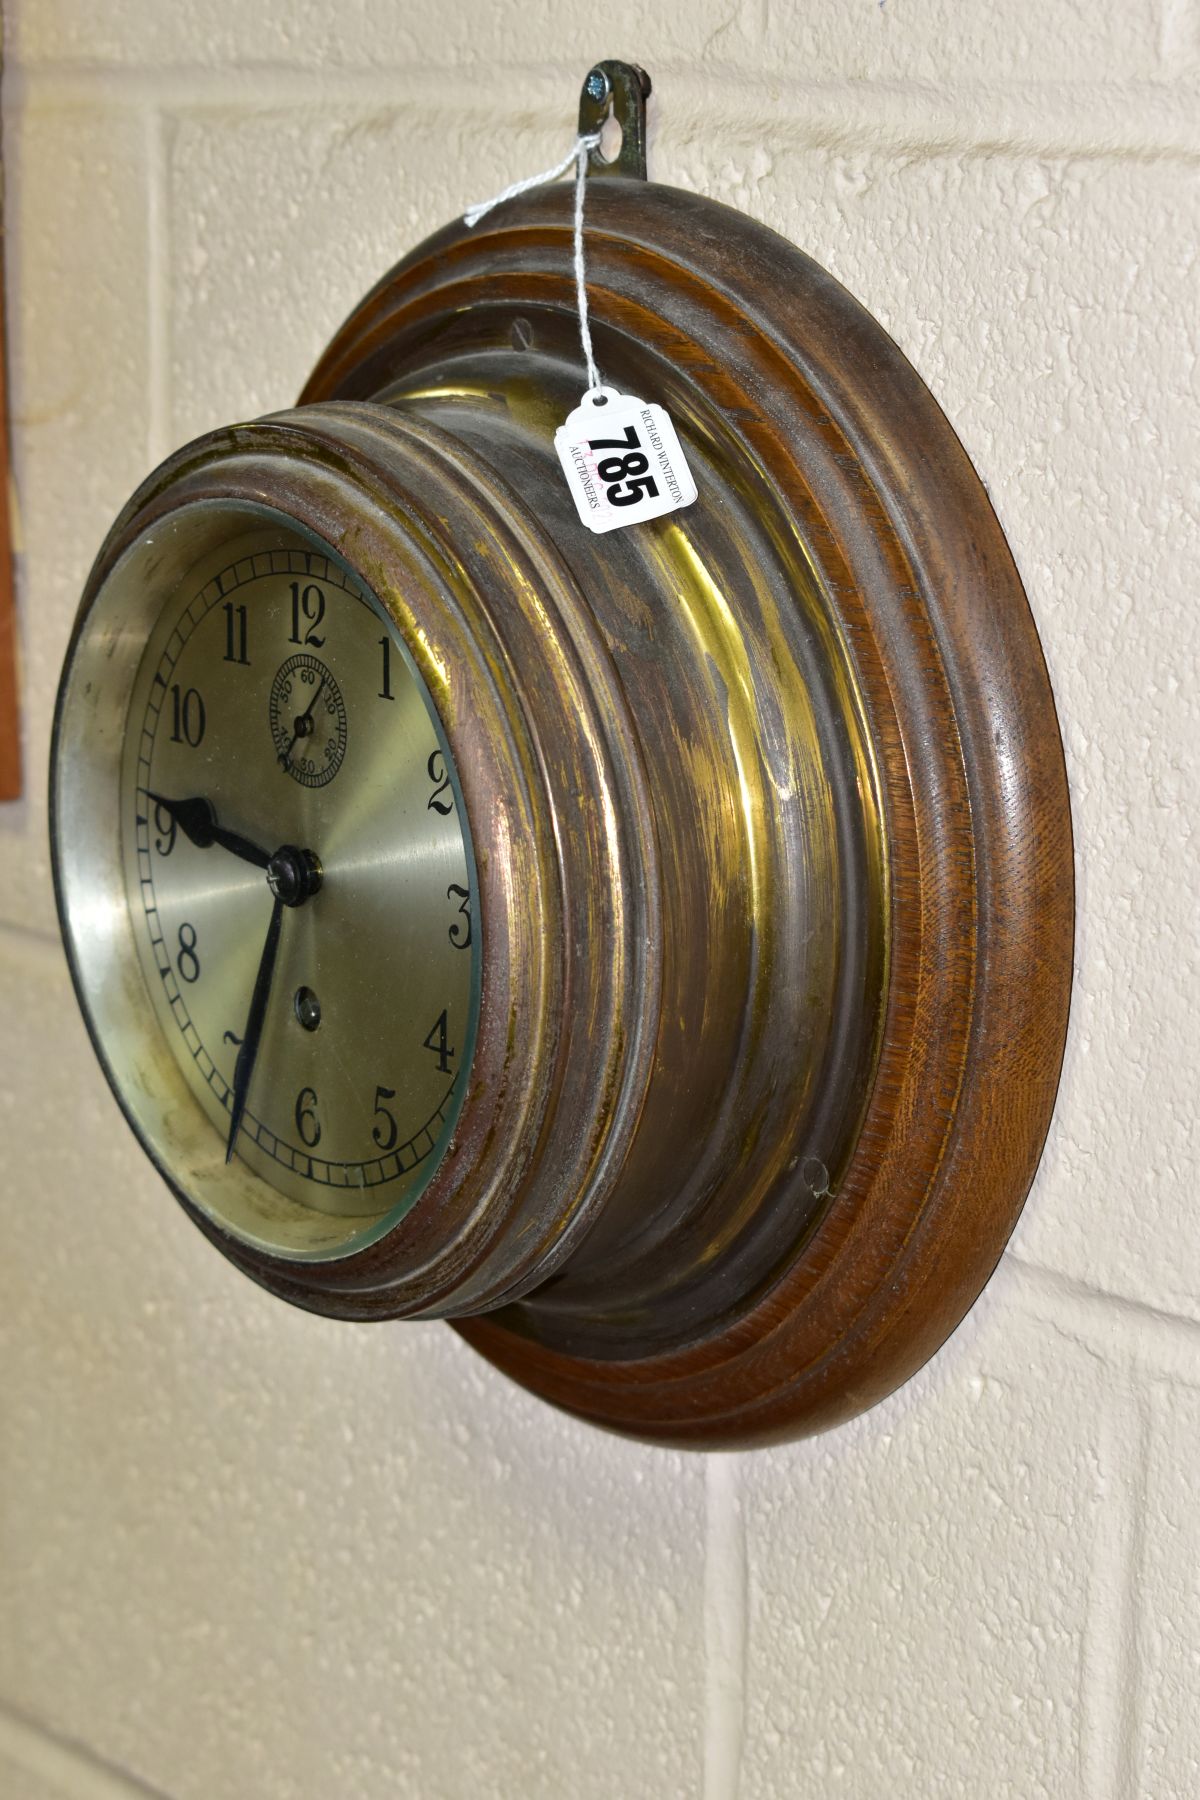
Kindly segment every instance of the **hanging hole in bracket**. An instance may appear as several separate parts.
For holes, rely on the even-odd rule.
[[[606,164],[613,164],[619,159],[624,137],[622,126],[614,111],[610,111],[602,127],[598,149],[599,158]]]

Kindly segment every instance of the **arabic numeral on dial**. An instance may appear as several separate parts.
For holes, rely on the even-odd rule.
[[[453,921],[448,930],[449,941],[454,947],[466,949],[472,940],[469,890],[458,884],[451,884],[447,890],[447,900],[456,897],[460,899],[458,910],[460,917]]]
[[[292,628],[290,642],[321,648],[325,641],[323,637],[315,635],[324,618],[326,603],[322,589],[314,583],[307,584],[302,588],[297,580],[290,584],[292,611]]]
[[[451,1059],[457,1055],[457,1050],[449,1045],[447,1011],[443,1010],[428,1035],[423,1041],[423,1046],[437,1055],[439,1071],[443,1074],[449,1072]]]
[[[313,1149],[319,1144],[321,1137],[321,1127],[316,1109],[318,1101],[316,1092],[312,1087],[307,1086],[301,1088],[297,1097],[294,1114],[297,1131],[302,1143],[309,1149]]]
[[[206,724],[206,713],[203,698],[195,688],[190,688],[183,692],[178,682],[170,688],[172,706],[172,722],[171,742],[184,743],[193,748],[198,747],[204,736]]]
[[[158,854],[164,858],[170,855],[175,845],[177,826],[175,818],[162,803],[157,802],[154,809],[153,821],[156,834],[155,847]]]
[[[428,758],[427,771],[430,780],[435,784],[434,791],[427,801],[427,809],[432,810],[444,816],[451,814],[454,809],[453,795],[450,791],[450,778],[444,764],[441,751],[435,749]]]
[[[225,617],[225,662],[248,665],[247,642],[247,609],[245,605],[234,606],[232,602],[227,602],[222,606]]]
[[[382,1121],[373,1126],[372,1138],[379,1150],[385,1153],[393,1149],[397,1141],[398,1131],[396,1120],[384,1102],[396,1098],[396,1090],[380,1085],[376,1087],[374,1112],[377,1120]]]
[[[395,697],[391,687],[390,678],[390,663],[391,641],[386,635],[378,640],[382,653],[382,674],[381,687],[377,697],[387,700],[391,700]]]
[[[198,979],[201,966],[196,950],[197,936],[195,927],[189,922],[185,921],[179,927],[176,966],[181,979],[190,984]]]

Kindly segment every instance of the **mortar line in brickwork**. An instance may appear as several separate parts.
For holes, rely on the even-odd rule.
[[[704,1586],[705,1688],[704,1800],[738,1800],[745,1735],[748,1582],[744,1521],[741,1504],[741,1459],[731,1453],[711,1453],[706,1460],[706,1524]]]
[[[1098,1517],[1093,1553],[1088,1570],[1088,1591],[1081,1661],[1081,1705],[1079,1711],[1082,1791],[1092,1800],[1136,1800],[1131,1774],[1136,1747],[1133,1723],[1134,1711],[1136,1592],[1141,1556],[1140,1513],[1146,1478],[1146,1425],[1144,1397],[1128,1379],[1111,1382],[1097,1450]]]
[[[0,1760],[7,1760],[11,1765],[73,1800],[170,1800],[165,1791],[151,1787],[137,1777],[103,1759],[86,1745],[63,1738],[0,1699]]]
[[[1099,1350],[1119,1339],[1118,1347],[1132,1363],[1135,1358],[1148,1378],[1166,1377],[1181,1380],[1200,1389],[1200,1319],[1116,1290],[1093,1286],[1073,1276],[1008,1252],[1004,1264],[1017,1276],[1033,1312],[1065,1330],[1073,1324],[1078,1335],[1090,1339]]]
[[[1117,1769],[1116,1800],[1140,1800],[1145,1791],[1140,1779],[1141,1673],[1148,1657],[1142,1603],[1146,1558],[1145,1522],[1149,1476],[1151,1428],[1148,1398],[1143,1391],[1133,1397],[1137,1415],[1135,1446],[1131,1454],[1132,1478],[1122,1484],[1122,1502],[1126,1517],[1126,1539],[1120,1574],[1120,1604],[1113,1703],[1116,1711]]]
[[[778,82],[722,70],[720,80],[658,64],[653,70],[659,107],[670,107],[674,128],[658,136],[659,159],[719,134],[727,148],[821,149],[888,153],[1200,162],[1200,82],[956,84],[953,88],[902,82],[789,82],[784,107]],[[11,69],[7,74],[10,105],[159,105],[164,113],[195,112],[250,117],[305,108],[307,114],[394,115],[431,122],[486,120],[492,128],[534,129],[548,137],[573,127],[563,96],[576,88],[578,70],[491,66],[487,84],[475,80],[475,70],[440,66],[338,70],[262,65],[246,68],[172,66],[123,69],[62,63]]]
[[[154,467],[165,459],[172,447],[169,434],[170,410],[169,377],[170,264],[166,124],[159,107],[150,105],[144,114],[146,172],[147,290],[147,466]]]
[[[1186,65],[1188,59],[1194,52],[1200,28],[1194,9],[1194,0],[1161,0],[1159,20],[1159,57],[1164,69]]]

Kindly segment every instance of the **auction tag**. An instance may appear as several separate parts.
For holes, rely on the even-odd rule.
[[[589,390],[555,434],[555,447],[582,523],[596,534],[647,521],[691,504],[698,493],[671,420],[664,409],[606,386]]]

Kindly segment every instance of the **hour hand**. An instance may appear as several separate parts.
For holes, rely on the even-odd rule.
[[[171,799],[146,789],[150,800],[165,810],[194,845],[202,849],[217,844],[259,869],[267,869],[271,855],[244,837],[221,826],[210,801],[201,796]]]

